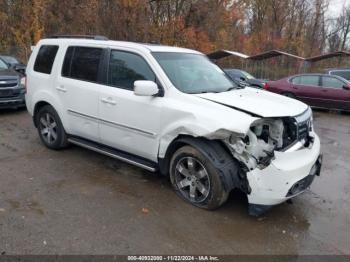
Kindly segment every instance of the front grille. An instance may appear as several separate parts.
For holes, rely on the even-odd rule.
[[[283,120],[284,125],[283,138],[283,144],[282,149],[288,148],[290,146],[296,142],[298,138],[298,130],[296,121],[292,118],[286,118],[284,119]]]
[[[294,144],[298,141],[302,141],[306,143],[309,139],[309,134],[311,130],[312,124],[312,113],[310,107],[309,109],[300,115],[297,116],[292,118],[287,118],[283,119],[284,123],[283,144],[283,149],[284,149],[288,148]]]
[[[296,122],[297,124],[298,140],[300,141],[307,138],[311,130],[312,122],[312,112],[310,108],[308,108],[305,112],[295,117]]]
[[[18,81],[15,79],[1,79],[0,82],[0,88],[4,88],[17,86],[18,85]]]
[[[300,141],[305,139],[309,136],[309,132],[311,127],[311,119],[308,119],[308,120],[302,123],[298,123],[298,140]]]
[[[13,96],[13,91],[11,90],[0,90],[0,97],[4,98],[5,97],[9,97]]]

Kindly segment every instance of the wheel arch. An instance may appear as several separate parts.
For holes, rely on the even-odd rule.
[[[225,145],[219,140],[212,140],[202,137],[195,137],[188,135],[178,135],[169,145],[166,151],[164,158],[159,158],[158,160],[160,173],[164,175],[168,175],[169,173],[170,161],[173,154],[180,148],[184,146],[188,145],[193,147],[200,152],[209,159],[218,170],[224,187],[226,191],[230,191],[234,188],[242,188],[242,178],[244,178],[244,183],[248,189],[249,185],[245,174],[246,173],[242,174],[243,170],[241,169],[239,164],[237,160],[233,157]]]
[[[38,124],[36,120],[37,113],[38,113],[41,108],[47,105],[53,106],[51,104],[46,101],[42,100],[40,101],[39,101],[34,105],[33,116],[33,122],[35,127],[37,128],[37,124]]]

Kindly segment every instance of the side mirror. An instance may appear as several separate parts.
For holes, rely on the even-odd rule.
[[[18,72],[22,74],[25,74],[25,69],[27,68],[23,65],[19,64],[15,64],[14,66],[13,64],[13,69]]]
[[[246,81],[246,78],[244,77],[240,77],[240,80],[245,81]]]
[[[350,90],[350,86],[346,85],[343,85],[343,89],[348,90]]]
[[[134,94],[138,96],[153,96],[159,93],[159,89],[157,84],[155,82],[146,80],[139,80],[134,82]]]

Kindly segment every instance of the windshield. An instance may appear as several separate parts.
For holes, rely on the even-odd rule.
[[[15,64],[19,63],[17,59],[13,57],[9,56],[2,56],[1,58],[6,62],[10,64]]]
[[[250,74],[249,73],[245,71],[241,71],[245,78],[248,79],[255,79],[255,77]]]
[[[344,78],[347,80],[350,80],[350,71],[345,71],[347,70],[340,71],[341,70],[337,71],[332,71],[331,73],[332,75],[336,75]]]
[[[7,64],[0,59],[0,70],[4,70],[8,69],[8,68]]]
[[[227,91],[238,87],[219,67],[210,61],[207,57],[198,54],[182,53],[156,52],[153,55],[167,75],[175,87],[179,90],[185,93],[193,93],[220,92]]]

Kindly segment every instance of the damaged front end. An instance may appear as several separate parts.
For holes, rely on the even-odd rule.
[[[269,118],[263,118],[253,122],[245,136],[241,136],[233,134],[224,140],[224,142],[230,150],[232,154],[241,164],[244,171],[248,172],[253,170],[256,168],[263,169],[269,165],[275,156],[275,151],[279,151],[296,150],[302,147],[308,147],[312,142],[312,137],[309,135],[312,130],[312,112],[310,108],[305,112],[299,116],[293,117]]]
[[[239,135],[233,134],[223,140],[233,156],[240,163],[239,182],[236,186],[247,194],[249,202],[249,214],[256,216],[260,215],[266,211],[273,205],[281,202],[292,197],[305,190],[311,183],[315,174],[319,175],[320,164],[322,160],[314,160],[317,159],[323,159],[319,156],[319,140],[317,137],[316,146],[313,147],[316,136],[313,131],[312,118],[312,112],[310,108],[302,114],[295,117],[265,118],[259,119],[253,122],[245,135]],[[299,159],[293,168],[288,167],[289,160],[284,157],[281,158],[285,153]],[[280,164],[285,161],[286,169]],[[319,170],[313,173],[312,169]],[[275,165],[270,165],[273,160]]]

